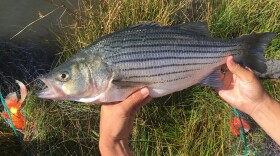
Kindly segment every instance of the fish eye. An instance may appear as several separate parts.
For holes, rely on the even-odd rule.
[[[58,79],[63,82],[68,81],[70,78],[69,73],[65,71],[64,71],[60,73]]]

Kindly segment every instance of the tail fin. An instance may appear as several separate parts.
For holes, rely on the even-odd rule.
[[[252,69],[261,73],[265,73],[267,69],[267,67],[265,63],[264,52],[264,50],[269,43],[276,35],[276,34],[268,32],[264,33],[255,34],[257,33],[255,33],[238,38],[238,40],[245,44],[245,49],[242,50],[241,54],[242,55],[234,56],[234,60],[239,63]]]

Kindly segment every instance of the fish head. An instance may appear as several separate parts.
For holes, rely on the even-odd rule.
[[[108,75],[104,69],[101,64],[102,64],[100,60],[89,60],[85,58],[76,59],[70,60],[64,63],[47,74],[40,77],[39,79],[44,82],[47,87],[38,93],[36,94],[40,98],[62,100],[69,100],[83,102],[93,102],[98,100],[98,96],[104,92],[108,86],[109,79]]]

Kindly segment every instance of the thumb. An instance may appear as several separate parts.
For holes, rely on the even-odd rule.
[[[148,97],[149,94],[149,90],[146,88],[142,88],[131,95],[125,100],[121,103],[122,107],[124,108],[126,112],[129,112],[140,103],[147,97]]]
[[[234,74],[242,81],[250,81],[253,79],[251,78],[255,76],[254,75],[251,70],[246,69],[242,67],[240,66],[242,65],[240,65],[235,62],[234,61],[232,56],[229,56],[227,59],[226,63],[229,70]]]

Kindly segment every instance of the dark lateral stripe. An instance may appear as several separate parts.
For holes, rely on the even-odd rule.
[[[199,69],[191,69],[189,70],[176,71],[172,72],[161,73],[149,75],[141,75],[133,76],[125,77],[126,79],[135,78],[147,78],[160,76],[173,74],[186,73],[187,72],[201,70]]]
[[[179,36],[185,35],[198,36],[202,36],[200,35],[195,32],[191,31],[181,31],[169,29],[141,29],[146,31],[141,32],[137,31],[130,32],[132,31],[128,32],[130,33],[127,32],[121,35],[124,35],[131,37],[129,36],[138,36],[143,34],[144,32],[146,36],[149,35],[156,36],[165,34],[163,35],[171,35],[169,36],[176,35],[181,35]],[[124,36],[120,36],[122,37]]]
[[[172,82],[184,79],[192,77],[193,76],[184,76],[186,77],[181,77],[174,79],[167,80],[163,81],[160,81],[152,82],[152,84],[156,84],[165,83]]]
[[[156,38],[159,39],[164,38],[161,36],[170,36],[165,38],[169,39],[176,36],[185,37],[200,37],[200,35],[198,35],[192,32],[187,32],[189,33],[184,32],[168,31],[170,32],[164,31],[160,32],[150,31],[148,32],[143,32],[145,33],[140,32],[136,32],[129,34],[130,33],[115,34],[112,38],[111,43],[117,43],[127,41],[133,41],[138,40],[142,41],[144,39]]]
[[[175,42],[173,43],[156,43],[152,44],[154,43],[146,44],[135,44],[127,45],[119,46],[121,45],[113,46],[110,47],[114,48],[141,48],[156,47],[160,47],[173,46],[180,47],[178,46],[183,47],[198,47],[196,48],[205,47],[215,47],[220,48],[229,47],[227,48],[238,46],[236,45],[228,45],[224,44],[218,45],[213,45],[199,44],[183,43],[185,44],[181,43],[177,43]]]
[[[168,31],[170,32],[165,31],[157,32],[152,31],[150,32],[144,32],[147,34],[139,33],[140,32],[129,34],[125,34],[115,35],[115,36],[111,38],[110,44],[112,44],[126,42],[140,41],[147,40],[169,40],[173,39],[177,37],[179,39],[183,39],[183,37],[190,38],[194,38],[198,37],[201,38],[205,38],[205,41],[214,45],[221,42],[230,41],[226,39],[215,40],[211,40],[211,38],[199,35],[193,32],[189,32],[181,31],[183,32],[173,31]],[[227,42],[228,46],[232,46],[230,45],[234,44],[234,39],[229,45]],[[223,44],[225,44],[224,42]],[[166,37],[167,36],[169,37]]]
[[[186,50],[175,50],[177,49],[172,50],[166,49],[168,50],[164,50],[158,49],[160,50],[156,50],[150,51],[152,50],[147,51],[139,49],[139,51],[132,51],[120,53],[117,53],[107,57],[107,59],[113,58],[115,57],[126,56],[138,54],[140,55],[143,54],[154,54],[158,53],[160,55],[163,53],[168,53],[166,52],[170,53],[175,54],[173,53],[179,54],[186,53],[184,54],[190,53],[188,54],[193,53],[199,53],[197,54],[206,53],[220,53],[225,52],[225,50],[213,51],[209,50],[209,49],[205,51],[206,50],[199,49],[196,51],[191,50],[190,52],[186,47]],[[235,49],[231,49],[228,51],[233,51],[242,50],[244,49],[236,48]]]
[[[171,64],[163,65],[155,66],[141,67],[137,68],[137,67],[133,68],[121,69],[124,71],[139,70],[145,70],[154,69],[158,69],[168,67],[177,67],[191,65],[205,65],[214,63],[216,62],[209,62],[205,63],[194,63],[178,64]]]
[[[187,59],[185,60],[190,59],[203,59],[203,60],[211,58],[209,59],[215,59],[222,58],[228,56],[228,53],[227,55],[217,56],[212,56],[204,57],[206,56],[196,57],[191,57],[193,56],[187,57],[154,57],[150,58],[136,59],[132,59],[122,60],[114,62],[113,63],[117,64],[121,63],[136,62],[142,62],[156,60],[164,60],[175,59],[180,60]]]
[[[174,79],[167,80],[161,81],[150,82],[150,84],[156,84],[165,83],[172,82],[184,79],[190,78],[193,76],[184,76],[186,77],[181,77]]]

